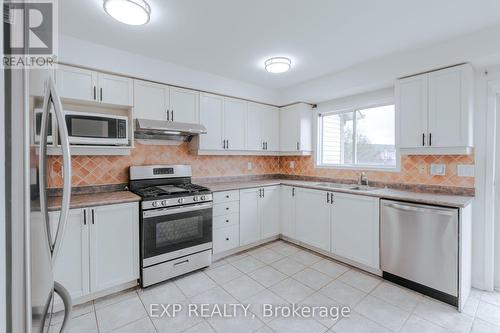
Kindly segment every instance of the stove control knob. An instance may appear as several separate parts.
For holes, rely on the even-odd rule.
[[[201,196],[201,200],[203,201],[207,199],[206,198],[203,194],[203,196]]]
[[[153,207],[157,207],[158,206],[158,202],[157,201],[153,201],[152,204]]]
[[[198,196],[194,196],[193,198],[193,202],[194,200],[195,202],[199,200],[199,197]]]
[[[178,201],[178,203],[182,204],[183,202],[184,204],[184,198],[179,198]]]
[[[167,205],[167,201],[165,200],[164,200],[161,202],[162,206],[166,206]]]

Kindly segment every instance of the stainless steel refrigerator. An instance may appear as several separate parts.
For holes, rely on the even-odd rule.
[[[67,130],[61,101],[58,95],[55,83],[51,76],[47,75],[44,98],[29,95],[29,71],[14,69],[5,72],[5,90],[6,148],[6,191],[10,200],[7,211],[8,223],[7,233],[9,285],[7,299],[9,310],[7,328],[13,332],[68,332],[69,322],[71,315],[71,298],[64,286],[54,280],[54,265],[60,252],[69,211],[71,195],[71,157]],[[63,182],[62,197],[48,197],[47,146],[49,142],[62,156]],[[60,211],[59,218],[49,220],[49,209],[54,200],[59,200]],[[63,318],[56,324],[53,316],[56,311],[60,311]],[[34,113],[34,105],[42,108],[43,112]]]

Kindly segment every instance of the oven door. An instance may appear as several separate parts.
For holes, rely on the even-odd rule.
[[[65,111],[65,118],[68,130],[70,144],[103,145],[128,145],[128,120],[126,117],[116,116],[108,116],[100,114],[71,111]]]
[[[200,204],[144,211],[142,220],[141,233],[142,266],[145,267],[204,250],[211,249],[212,245],[212,202]]]

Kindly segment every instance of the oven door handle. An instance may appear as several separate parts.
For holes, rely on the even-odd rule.
[[[209,203],[199,204],[186,206],[182,206],[177,208],[171,208],[155,209],[143,212],[143,218],[162,216],[170,215],[179,213],[195,211],[207,209],[212,208],[212,204],[211,202]]]

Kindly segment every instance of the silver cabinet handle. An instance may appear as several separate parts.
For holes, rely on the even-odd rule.
[[[145,218],[150,217],[163,216],[186,212],[189,211],[195,211],[212,208],[212,204],[211,202],[209,203],[199,204],[188,206],[190,207],[182,206],[181,206],[177,208],[169,208],[157,209],[146,211],[143,212],[143,217]]]
[[[166,112],[166,120],[169,121],[170,115],[168,108],[165,112]]]
[[[171,110],[171,121],[174,121],[174,110]]]
[[[229,149],[229,140],[226,140],[226,148]]]
[[[97,100],[96,86],[94,86],[93,89],[93,96],[94,100]]]
[[[103,89],[101,86],[100,91],[100,100],[102,103],[103,99]]]
[[[332,193],[330,193],[330,203],[333,204],[334,202],[334,194]]]
[[[44,102],[44,113],[49,113],[51,102],[54,107],[54,112],[57,119],[59,133],[63,160],[63,191],[60,215],[54,242],[51,247],[52,253],[52,261],[54,264],[62,243],[62,239],[67,222],[69,214],[71,195],[71,181],[72,177],[70,148],[68,132],[63,112],[61,101],[57,93],[53,79],[49,76],[48,88]],[[47,184],[45,174],[47,156],[46,151],[46,137],[43,149],[40,154],[40,190],[45,190]],[[42,209],[47,209],[46,202],[46,193],[41,196],[41,205]],[[48,212],[46,212],[47,224],[49,223],[48,218]],[[47,136],[45,131],[42,136]]]
[[[301,143],[297,142],[297,151],[301,150],[300,149],[300,144]]]
[[[327,192],[327,203],[330,203],[330,194],[331,193]]]

